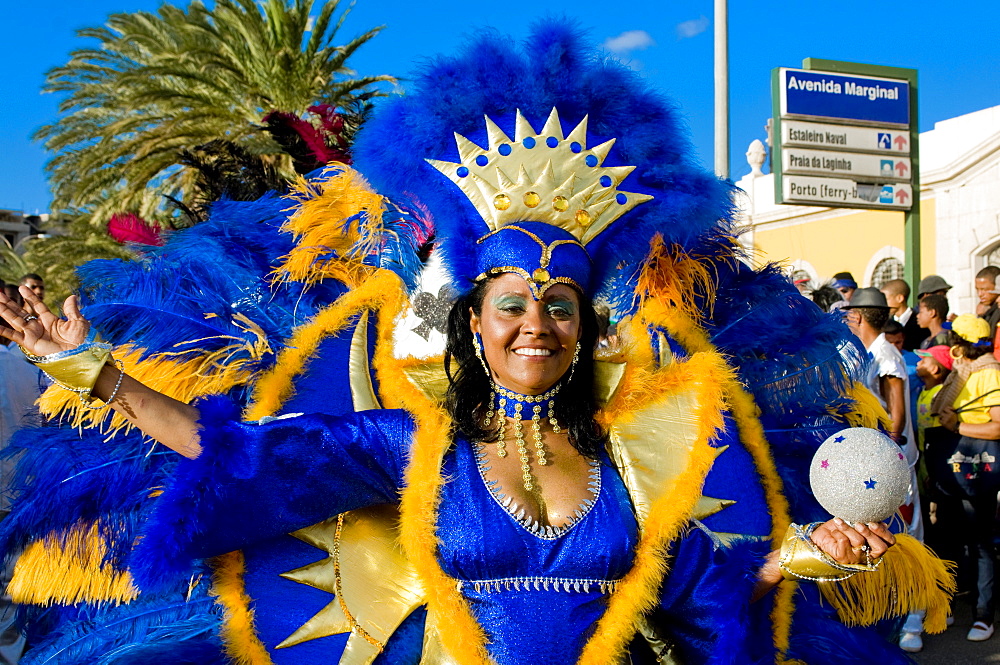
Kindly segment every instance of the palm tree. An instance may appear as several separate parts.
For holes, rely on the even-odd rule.
[[[74,51],[68,64],[49,71],[46,91],[66,94],[58,121],[40,128],[36,135],[54,155],[48,166],[54,197],[54,209],[86,213],[98,228],[117,212],[135,213],[148,220],[170,224],[171,209],[164,196],[180,202],[198,197],[199,175],[190,166],[190,153],[214,141],[226,141],[263,161],[285,178],[295,176],[294,163],[263,122],[272,113],[301,117],[313,106],[348,108],[375,95],[374,84],[395,79],[385,75],[356,77],[346,64],[352,54],[381,30],[375,27],[341,46],[333,42],[350,9],[338,12],[340,0],[323,0],[314,14],[314,0],[217,0],[212,9],[195,0],[185,10],[165,3],[156,13],[141,12],[112,14],[104,27],[82,29],[78,35],[98,40],[99,47]]]
[[[24,275],[32,271],[22,255],[18,253],[6,238],[2,236],[2,243],[0,243],[0,280],[10,284],[18,284],[19,279]]]

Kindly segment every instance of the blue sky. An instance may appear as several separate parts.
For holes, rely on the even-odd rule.
[[[1000,104],[1000,43],[994,32],[1000,20],[1000,5],[994,1],[971,0],[954,4],[921,0],[901,3],[819,0],[801,3],[774,0],[730,1],[731,136],[732,174],[735,179],[750,171],[743,156],[751,140],[765,137],[764,126],[770,114],[769,70],[779,66],[798,67],[806,56],[919,69],[920,129],[929,130],[936,121]],[[375,25],[386,25],[385,31],[356,54],[352,64],[361,74],[388,73],[404,77],[426,56],[450,51],[476,27],[491,26],[521,39],[540,17],[566,17],[588,30],[595,43],[615,48],[658,87],[677,100],[686,114],[699,160],[711,167],[713,156],[713,0],[666,1],[662,0],[525,2],[521,0],[479,4],[449,0],[359,0],[342,29],[343,41]],[[159,0],[55,0],[28,2],[0,1],[4,32],[0,53],[0,207],[46,212],[50,200],[43,169],[47,155],[29,136],[39,126],[56,119],[58,98],[40,93],[46,69],[64,63],[70,50],[87,44],[73,35],[76,28],[101,24],[110,12],[156,10]]]

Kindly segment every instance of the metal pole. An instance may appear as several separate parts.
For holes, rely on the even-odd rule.
[[[730,178],[730,157],[728,71],[728,23],[727,0],[715,0],[714,7],[714,49],[715,53],[714,66],[715,92],[715,134],[714,160],[716,175],[725,178]]]
[[[918,106],[918,74],[915,69],[909,78],[910,86],[910,148],[912,195],[912,208],[905,213],[904,222],[905,252],[904,277],[911,286],[913,294],[913,302],[912,306],[916,306],[916,291],[922,274],[921,201]]]

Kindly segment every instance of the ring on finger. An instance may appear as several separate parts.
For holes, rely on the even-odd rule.
[[[23,322],[28,322],[39,319],[38,318],[38,317],[32,314],[31,315],[25,316],[23,320],[25,321]]]
[[[863,552],[867,553],[871,551],[870,545],[865,544],[860,546],[852,547],[852,551],[857,553],[858,552]]]

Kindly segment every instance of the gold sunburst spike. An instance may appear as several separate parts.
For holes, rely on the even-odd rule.
[[[598,158],[598,164],[604,164],[603,163],[617,139],[612,138],[607,141],[596,146],[591,149],[592,153]]]
[[[284,578],[322,590],[338,596],[281,643],[279,649],[321,637],[350,631],[351,635],[340,662],[353,665],[365,665],[372,662],[399,624],[417,607],[425,602],[422,586],[415,571],[398,546],[398,510],[392,506],[374,506],[344,514],[339,541],[337,537],[337,518],[295,532],[291,535],[331,555],[313,563],[283,574]],[[380,602],[372,603],[371,598],[379,598]]]
[[[512,144],[511,140],[495,122],[487,116],[484,116],[486,124],[490,151],[496,150],[502,145]]]
[[[483,152],[483,149],[481,148],[473,142],[457,133],[455,133],[454,136],[458,149],[460,160],[464,162],[470,161]]]
[[[721,499],[702,495],[699,499],[693,515],[693,519],[702,520],[721,511],[730,506],[735,505],[736,501],[725,499]]]
[[[426,160],[463,191],[491,231],[519,222],[533,221],[551,224],[568,231],[585,245],[620,217],[652,196],[619,190],[619,186],[635,167],[631,166],[603,166],[616,141],[612,138],[589,149],[587,142],[588,119],[584,117],[565,138],[557,110],[553,107],[540,133],[536,132],[526,117],[518,110],[515,120],[514,141],[489,117],[485,118],[488,145],[485,149],[461,135],[455,135],[460,162]]]
[[[562,128],[557,109],[553,107],[540,134],[545,137],[554,137],[560,141],[564,139]],[[586,130],[586,116],[581,123],[584,134]],[[585,143],[585,136],[581,142]]]
[[[516,112],[515,123],[515,141],[520,142],[527,138],[537,135],[535,131],[524,117],[519,108]]]

